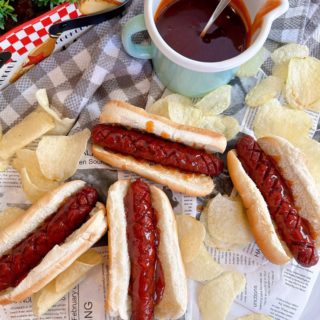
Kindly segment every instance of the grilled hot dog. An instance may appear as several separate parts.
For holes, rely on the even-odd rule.
[[[316,244],[316,240],[318,236],[313,227],[315,220],[314,218],[310,221],[310,217],[318,217],[320,220],[320,197],[316,190],[315,183],[303,162],[299,153],[288,141],[278,137],[266,137],[255,141],[251,136],[244,136],[237,141],[236,150],[228,153],[228,166],[231,178],[241,197],[248,211],[248,217],[254,235],[258,244],[265,255],[273,262],[279,264],[287,262],[292,255],[299,264],[306,267],[310,267],[316,264],[319,259]],[[300,205],[307,199],[299,200],[301,196],[310,197],[309,191],[304,191],[304,195],[299,192],[292,191],[292,185],[302,181],[306,181],[314,187],[315,196],[311,196],[317,207],[310,209]],[[292,156],[296,159],[288,166],[287,158]],[[275,225],[275,231],[270,218],[269,213]],[[277,234],[282,243],[276,239]],[[314,226],[318,228],[317,221]]]
[[[125,180],[116,182],[109,190],[107,202],[107,208],[109,224],[109,276],[107,298],[107,311],[113,316],[119,316],[123,319],[138,319],[149,320],[155,317],[175,319],[183,315],[186,309],[187,298],[186,279],[178,242],[175,220],[169,200],[162,191],[139,180],[133,182]]]
[[[95,189],[85,185],[84,181],[71,181],[49,193],[27,210],[23,217],[0,232],[0,303],[4,304],[22,300],[41,289],[74,262],[79,256],[90,248],[106,231],[106,220],[104,206],[98,202],[98,195]]]
[[[177,124],[165,118],[148,113],[144,110],[119,101],[110,101],[105,107],[100,117],[100,123],[92,129],[93,152],[94,156],[112,166],[134,172],[144,177],[169,186],[172,190],[194,196],[204,196],[212,192],[214,185],[211,177],[219,175],[223,169],[223,161],[211,152],[223,152],[226,147],[226,138],[220,134],[212,131]]]

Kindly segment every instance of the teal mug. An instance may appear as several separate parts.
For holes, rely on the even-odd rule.
[[[228,83],[235,75],[239,67],[250,59],[259,52],[267,38],[273,21],[289,9],[289,5],[288,0],[280,0],[277,7],[264,16],[261,28],[257,30],[253,37],[253,41],[247,49],[236,57],[220,62],[202,62],[193,60],[185,57],[172,49],[163,39],[159,33],[155,24],[154,17],[156,11],[161,0],[145,0],[144,10],[144,14],[136,16],[127,22],[122,31],[122,43],[127,53],[133,57],[143,59],[152,59],[154,69],[161,82],[172,91],[190,97],[200,97],[220,86]],[[255,16],[265,4],[265,0],[247,0],[246,4],[251,20],[254,21]],[[141,31],[147,31],[151,39],[152,43],[148,45],[134,43],[132,39],[133,35]]]

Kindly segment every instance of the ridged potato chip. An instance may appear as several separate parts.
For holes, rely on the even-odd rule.
[[[312,57],[308,57],[303,59],[297,58],[291,59],[289,64],[289,68],[287,81],[286,86],[286,98],[290,106],[294,108],[301,109],[309,109],[317,111],[320,111],[320,60]]]
[[[199,251],[197,256],[191,261],[187,263],[185,263],[185,267],[187,278],[200,282],[214,279],[218,276],[223,272],[223,268],[216,262],[214,260],[203,244],[202,244]]]
[[[81,256],[74,262],[66,270],[61,273],[53,280],[43,288],[37,292],[32,295],[32,308],[33,312],[36,316],[40,316],[45,313],[68,292],[80,282],[84,279],[85,275],[94,267],[102,263],[102,256],[92,249],[90,249]]]
[[[205,209],[207,216],[208,231],[212,239],[217,243],[216,247],[220,249],[228,249],[238,247],[244,247],[254,240],[251,233],[244,207],[239,197],[232,199],[228,197],[218,194],[214,199],[210,200]]]
[[[1,212],[0,213],[0,230],[4,229],[4,228],[12,223],[21,217],[25,212],[23,209],[14,207],[10,207]]]
[[[205,129],[212,130],[216,132],[218,132],[222,134],[226,137],[227,140],[230,140],[235,137],[240,130],[240,126],[238,122],[235,118],[228,116],[212,115],[208,115],[210,116],[203,116],[198,126]]]
[[[242,65],[241,65],[236,74],[239,77],[252,77],[256,76],[260,69],[260,68],[266,59],[268,54],[267,50],[263,47],[255,56],[248,61]]]
[[[244,289],[246,282],[245,276],[243,274],[236,272],[224,272],[218,277],[214,279],[207,284],[200,288],[198,298],[198,303],[201,315],[201,320],[224,320],[229,312],[232,304],[237,295]]]
[[[54,120],[48,113],[41,110],[35,110],[27,116],[18,124],[6,132],[3,136],[0,142],[0,158],[5,160],[10,158],[18,150],[26,146],[49,131],[54,128],[55,125]]]
[[[75,121],[75,119],[65,118],[61,119],[61,118],[54,110],[50,108],[50,106],[47,94],[46,89],[41,89],[36,92],[36,97],[40,107],[44,111],[48,113],[54,119],[55,123],[55,127],[46,134],[55,135],[66,135],[71,129]]]
[[[71,136],[46,136],[41,139],[38,145],[36,152],[41,171],[47,179],[59,181],[63,181],[71,177],[76,172],[79,162],[85,151],[87,146],[87,143],[90,137],[90,129],[85,129]]]
[[[295,140],[308,136],[309,131],[312,127],[312,119],[303,111],[290,109],[286,107],[282,106],[278,100],[273,99],[263,106],[259,108],[253,123],[253,129],[256,137],[259,138],[265,136],[272,135],[276,135],[285,138],[291,142],[294,143]]]
[[[13,167],[18,171],[21,172],[22,168],[26,168],[29,177],[32,183],[40,189],[49,191],[54,189],[58,187],[60,183],[48,179],[42,174],[36,154],[36,152],[31,150],[26,149],[22,149],[17,151],[16,156],[12,163]]]
[[[35,202],[47,193],[51,189],[42,189],[33,183],[30,178],[29,174],[26,168],[22,168],[20,171],[20,176],[22,187],[27,198],[33,203]]]
[[[253,313],[249,314],[245,316],[239,318],[236,320],[270,320],[274,319],[270,316],[264,314],[256,313]]]
[[[294,43],[292,43],[283,46],[277,49],[271,54],[271,58],[275,64],[281,64],[287,62],[288,62],[293,58],[304,58],[309,56],[309,49],[307,46]]]
[[[202,111],[194,107],[179,105],[181,104],[169,104],[168,111],[170,120],[174,121],[174,122],[186,125],[195,126],[196,128],[199,124],[201,120],[202,116]]]
[[[272,71],[272,75],[280,79],[285,83],[287,81],[289,68],[289,63],[285,62],[286,63],[277,64],[273,66]]]
[[[202,224],[194,218],[190,216],[184,215],[176,215],[177,228],[179,243],[180,248],[182,257],[185,264],[186,263],[192,261],[198,254],[203,244],[203,241],[205,237],[205,230]]]
[[[303,154],[306,161],[306,164],[311,174],[314,179],[320,190],[320,160],[319,162],[320,156],[320,143],[317,141],[308,137],[303,137],[302,135],[299,139],[295,139],[295,140],[291,142],[298,148],[300,149]]]
[[[167,118],[170,119],[169,108],[170,104],[172,106],[177,106],[177,108],[183,109],[189,107],[193,107],[193,104],[191,100],[187,97],[177,94],[172,94],[155,102],[154,104],[147,107],[146,110],[148,112],[162,116]]]
[[[203,113],[205,115],[216,115],[220,114],[224,111],[230,106],[231,102],[231,91],[232,87],[229,85],[224,85],[211,92],[205,96],[198,102],[196,103],[195,107],[199,108]]]
[[[250,90],[245,99],[246,104],[251,107],[258,107],[266,103],[272,99],[276,97],[281,93],[283,86],[283,82],[281,79],[274,76],[270,76],[264,79]]]

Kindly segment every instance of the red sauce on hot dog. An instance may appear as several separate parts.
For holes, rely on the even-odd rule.
[[[268,206],[269,211],[276,224],[278,232],[281,238],[287,245],[297,262],[303,266],[308,267],[315,265],[318,261],[318,255],[312,235],[311,230],[311,226],[307,220],[299,216],[298,212],[294,204],[294,200],[288,184],[281,175],[276,165],[275,160],[265,154],[256,141],[251,136],[245,136],[238,141],[236,146],[237,154],[245,170],[260,190]]]
[[[129,290],[129,294],[132,299],[132,320],[146,320],[153,319],[154,311],[154,306],[161,301],[164,289],[164,278],[160,262],[157,251],[160,239],[159,231],[157,228],[157,221],[155,211],[152,206],[149,186],[141,180],[136,180],[129,187],[125,200],[125,206],[127,222],[127,232],[128,246],[131,268],[131,273]]]
[[[121,154],[130,155],[137,159],[141,159],[166,166],[176,168],[186,172],[216,176],[222,172],[224,166],[223,161],[214,155],[179,143],[173,142],[151,134],[132,129],[128,129],[119,125],[99,124],[94,127],[92,131],[92,139],[94,143],[104,148]]]
[[[30,270],[37,266],[48,252],[56,245],[63,243],[66,238],[83,224],[91,211],[95,207],[98,197],[98,193],[93,187],[84,187],[72,196],[65,199],[56,212],[51,215],[35,230],[19,243],[12,248],[9,252],[0,258],[0,291],[11,287],[15,287],[26,277]]]

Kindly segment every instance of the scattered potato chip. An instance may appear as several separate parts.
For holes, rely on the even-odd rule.
[[[181,104],[169,103],[168,108],[169,116],[170,120],[171,120],[178,123],[197,127],[198,126],[200,122],[202,117],[202,113],[201,110],[191,106],[186,106]]]
[[[42,174],[36,154],[36,152],[31,150],[25,149],[17,150],[16,157],[13,161],[12,165],[17,171],[21,172],[22,168],[26,168],[29,177],[31,182],[40,189],[49,191],[54,189],[58,187],[60,183],[48,179]]]
[[[211,280],[217,277],[223,272],[223,268],[216,262],[214,260],[203,244],[202,244],[199,251],[198,255],[191,261],[185,264],[187,278],[197,281],[204,281]]]
[[[248,61],[242,65],[240,67],[236,74],[239,77],[252,77],[256,76],[267,57],[267,50],[263,47],[255,56]]]
[[[66,118],[62,119],[61,118],[54,110],[50,108],[50,106],[46,90],[45,89],[41,89],[36,92],[36,97],[39,104],[42,109],[50,115],[54,119],[55,123],[55,127],[46,134],[55,135],[66,135],[71,129],[75,121],[75,119]]]
[[[238,122],[235,118],[228,116],[218,116],[210,115],[208,116],[203,116],[198,126],[202,128],[215,131],[220,133],[224,135],[227,139],[228,140],[230,140],[235,137],[240,130],[240,126]]]
[[[270,101],[259,109],[254,120],[253,125],[253,129],[256,137],[259,138],[265,136],[272,135],[276,135],[285,138],[293,143],[297,139],[308,136],[309,131],[312,127],[312,119],[303,111],[297,110],[293,110],[282,106],[276,99]]]
[[[320,143],[317,141],[308,137],[305,137],[301,136],[300,138],[293,140],[295,141],[290,141],[298,148],[299,148],[304,155],[305,161],[306,159],[306,164],[310,172],[316,183],[319,187],[319,191],[320,189],[320,160],[319,162],[320,156]]]
[[[22,187],[27,198],[33,203],[35,202],[47,193],[51,189],[42,189],[33,183],[30,178],[29,174],[26,168],[22,168],[20,171],[20,176]]]
[[[102,256],[96,252],[92,249],[90,249],[77,259],[71,266],[61,273],[53,280],[43,288],[37,292],[32,295],[32,308],[33,312],[36,316],[40,316],[45,313],[68,292],[80,282],[83,280],[88,271],[92,269],[93,267],[102,263]]]
[[[225,127],[225,129],[223,133],[226,138],[228,141],[232,139],[238,134],[240,130],[240,126],[237,120],[237,119],[234,118],[229,116],[226,116],[222,117],[222,123]]]
[[[270,316],[258,313],[252,313],[250,314],[249,314],[245,316],[239,318],[236,320],[270,320],[274,319]]]
[[[22,216],[25,212],[23,209],[14,207],[10,207],[1,212],[0,213],[0,230],[4,229],[7,225],[9,225],[15,221]]]
[[[310,109],[320,111],[320,76],[319,78],[320,71],[320,60],[310,57],[308,57],[303,59],[297,58],[292,59],[289,64],[289,68],[287,81],[286,86],[286,98],[290,106],[299,109]]]
[[[220,114],[224,111],[230,106],[231,102],[231,91],[232,87],[229,85],[224,85],[211,92],[205,96],[197,103],[196,103],[195,107],[199,108],[203,113],[203,114],[216,115]]]
[[[5,171],[9,166],[9,162],[11,162],[7,159],[8,160],[2,160],[0,157],[0,172]]]
[[[207,284],[200,288],[199,293],[198,299],[198,303],[201,315],[203,320],[223,320],[227,315],[236,296],[244,289],[246,281],[245,277],[243,274],[236,272],[223,272],[219,277],[214,279]]]
[[[276,97],[280,94],[281,91],[283,86],[283,82],[281,79],[274,76],[269,76],[263,80],[250,90],[245,99],[246,104],[251,107],[257,107],[262,105],[266,103],[270,100]]]
[[[174,107],[176,105],[181,109],[189,107],[193,107],[193,104],[191,100],[187,97],[177,94],[171,94],[157,101],[152,105],[147,107],[146,111],[168,118],[170,118],[169,111],[169,107],[170,105]]]
[[[205,237],[205,230],[202,224],[194,218],[190,216],[184,215],[176,215],[177,228],[180,248],[182,257],[185,263],[192,261],[198,254],[203,244],[203,241]]]
[[[236,247],[244,247],[250,243],[253,239],[242,202],[239,197],[232,199],[228,197],[218,194],[215,198],[210,201],[204,209],[207,215],[208,231],[211,237],[216,244],[216,247],[220,249],[228,249]]]
[[[18,124],[5,133],[2,138],[0,142],[0,158],[5,160],[11,157],[18,150],[24,147],[33,141],[40,137],[55,127],[54,120],[48,113],[40,110],[36,110],[31,113]]]
[[[277,64],[273,66],[272,71],[272,75],[280,79],[285,83],[286,82],[288,77],[289,63],[286,62],[286,63]]]
[[[293,58],[304,58],[309,56],[309,49],[307,46],[293,43],[291,43],[283,46],[277,49],[271,54],[271,58],[275,64],[281,64],[287,62],[288,62]]]
[[[73,175],[77,169],[79,161],[86,149],[87,143],[90,137],[90,130],[86,129],[71,136],[46,136],[41,139],[38,145],[36,152],[41,171],[45,177],[51,180],[64,181]]]

